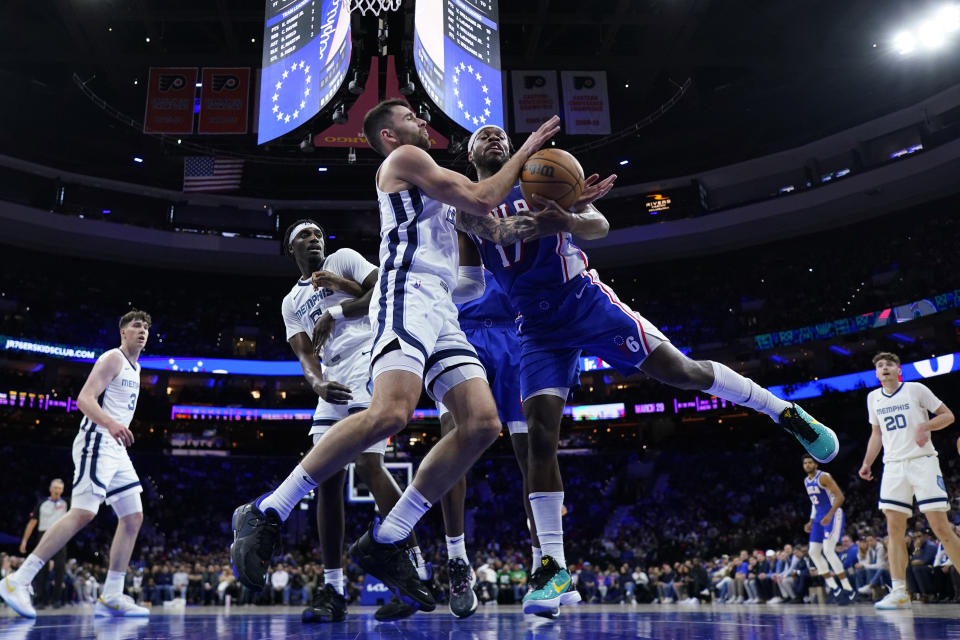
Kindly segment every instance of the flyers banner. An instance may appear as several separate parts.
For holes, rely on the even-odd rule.
[[[314,136],[313,143],[315,147],[364,147],[368,144],[362,130],[364,115],[378,103],[378,86],[379,58],[373,55],[364,91],[357,99],[347,113],[348,121],[342,125],[335,124]],[[394,56],[389,55],[386,62],[386,96],[400,96]],[[432,149],[447,149],[450,141],[427,124]]]
[[[566,134],[607,134],[611,133],[606,75],[606,71],[562,71],[561,76],[564,110],[565,130]]]
[[[160,68],[150,67],[146,106],[144,120],[144,133],[192,134],[196,90],[197,68]]]
[[[514,132],[533,132],[546,120],[559,113],[559,99],[557,79],[555,70],[542,71],[520,71],[511,71],[513,98]]]
[[[203,68],[202,73],[202,86],[200,100],[200,111],[197,128],[198,134],[245,134],[248,130],[250,75],[250,67],[241,68]]]

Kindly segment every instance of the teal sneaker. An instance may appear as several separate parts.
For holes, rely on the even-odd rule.
[[[781,413],[779,425],[796,437],[810,455],[820,463],[827,463],[834,459],[839,451],[839,443],[835,432],[818,421],[803,410],[798,405],[794,404]]]
[[[530,580],[531,590],[523,598],[522,610],[524,614],[533,614],[538,615],[547,614],[552,618],[562,605],[573,604],[581,600],[580,594],[572,587],[572,578],[569,572],[559,566],[557,562],[550,556],[543,556],[541,565],[534,573]]]

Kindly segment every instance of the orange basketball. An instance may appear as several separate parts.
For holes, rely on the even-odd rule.
[[[523,166],[520,176],[520,185],[523,196],[534,210],[543,208],[530,198],[535,193],[547,199],[554,200],[564,209],[569,209],[581,195],[584,187],[584,173],[580,164],[574,156],[567,152],[556,148],[542,149],[531,156]]]

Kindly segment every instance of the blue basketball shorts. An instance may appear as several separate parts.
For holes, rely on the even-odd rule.
[[[595,271],[585,271],[556,290],[546,290],[543,296],[525,301],[521,308],[520,331],[520,380],[521,394],[524,399],[543,389],[556,388],[572,388],[579,385],[579,359],[582,352],[600,358],[624,375],[636,373],[647,356],[658,346],[669,340],[658,328],[622,302],[608,286],[601,282]]]
[[[842,536],[845,523],[845,517],[842,508],[838,508],[834,515],[833,519],[829,525],[823,526],[820,522],[821,516],[814,518],[811,528],[809,540],[810,543],[823,543],[827,541],[838,544]]]

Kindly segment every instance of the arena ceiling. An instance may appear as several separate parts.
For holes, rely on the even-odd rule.
[[[936,55],[900,56],[889,46],[892,34],[926,3],[912,1],[866,0],[796,2],[676,0],[533,0],[501,2],[503,69],[605,69],[608,73],[613,131],[624,128],[657,110],[688,77],[693,86],[670,112],[636,135],[588,154],[583,164],[600,171],[618,169],[626,183],[680,175],[800,144],[911,104],[960,81],[960,42]],[[182,153],[123,124],[83,95],[72,79],[75,73],[107,105],[136,120],[143,119],[145,79],[149,66],[260,66],[263,0],[13,0],[6,2],[0,29],[0,70],[4,99],[0,101],[0,148],[2,152],[82,172],[179,188]],[[345,166],[329,184],[317,183],[316,163],[345,164],[344,150],[318,150],[308,157],[299,152],[293,139],[264,150],[251,135],[199,140],[212,147],[273,158],[299,159],[303,164],[258,164],[247,171],[245,189],[250,194],[286,197],[361,197],[369,191],[369,167]],[[391,16],[390,50],[400,54],[410,33],[413,0],[406,0],[400,13]],[[376,20],[365,18],[353,23],[360,51],[369,56],[376,43]],[[132,154],[146,156],[144,167],[130,164]],[[583,142],[583,137],[559,141],[562,147]],[[632,162],[622,170],[617,163],[625,157]]]

